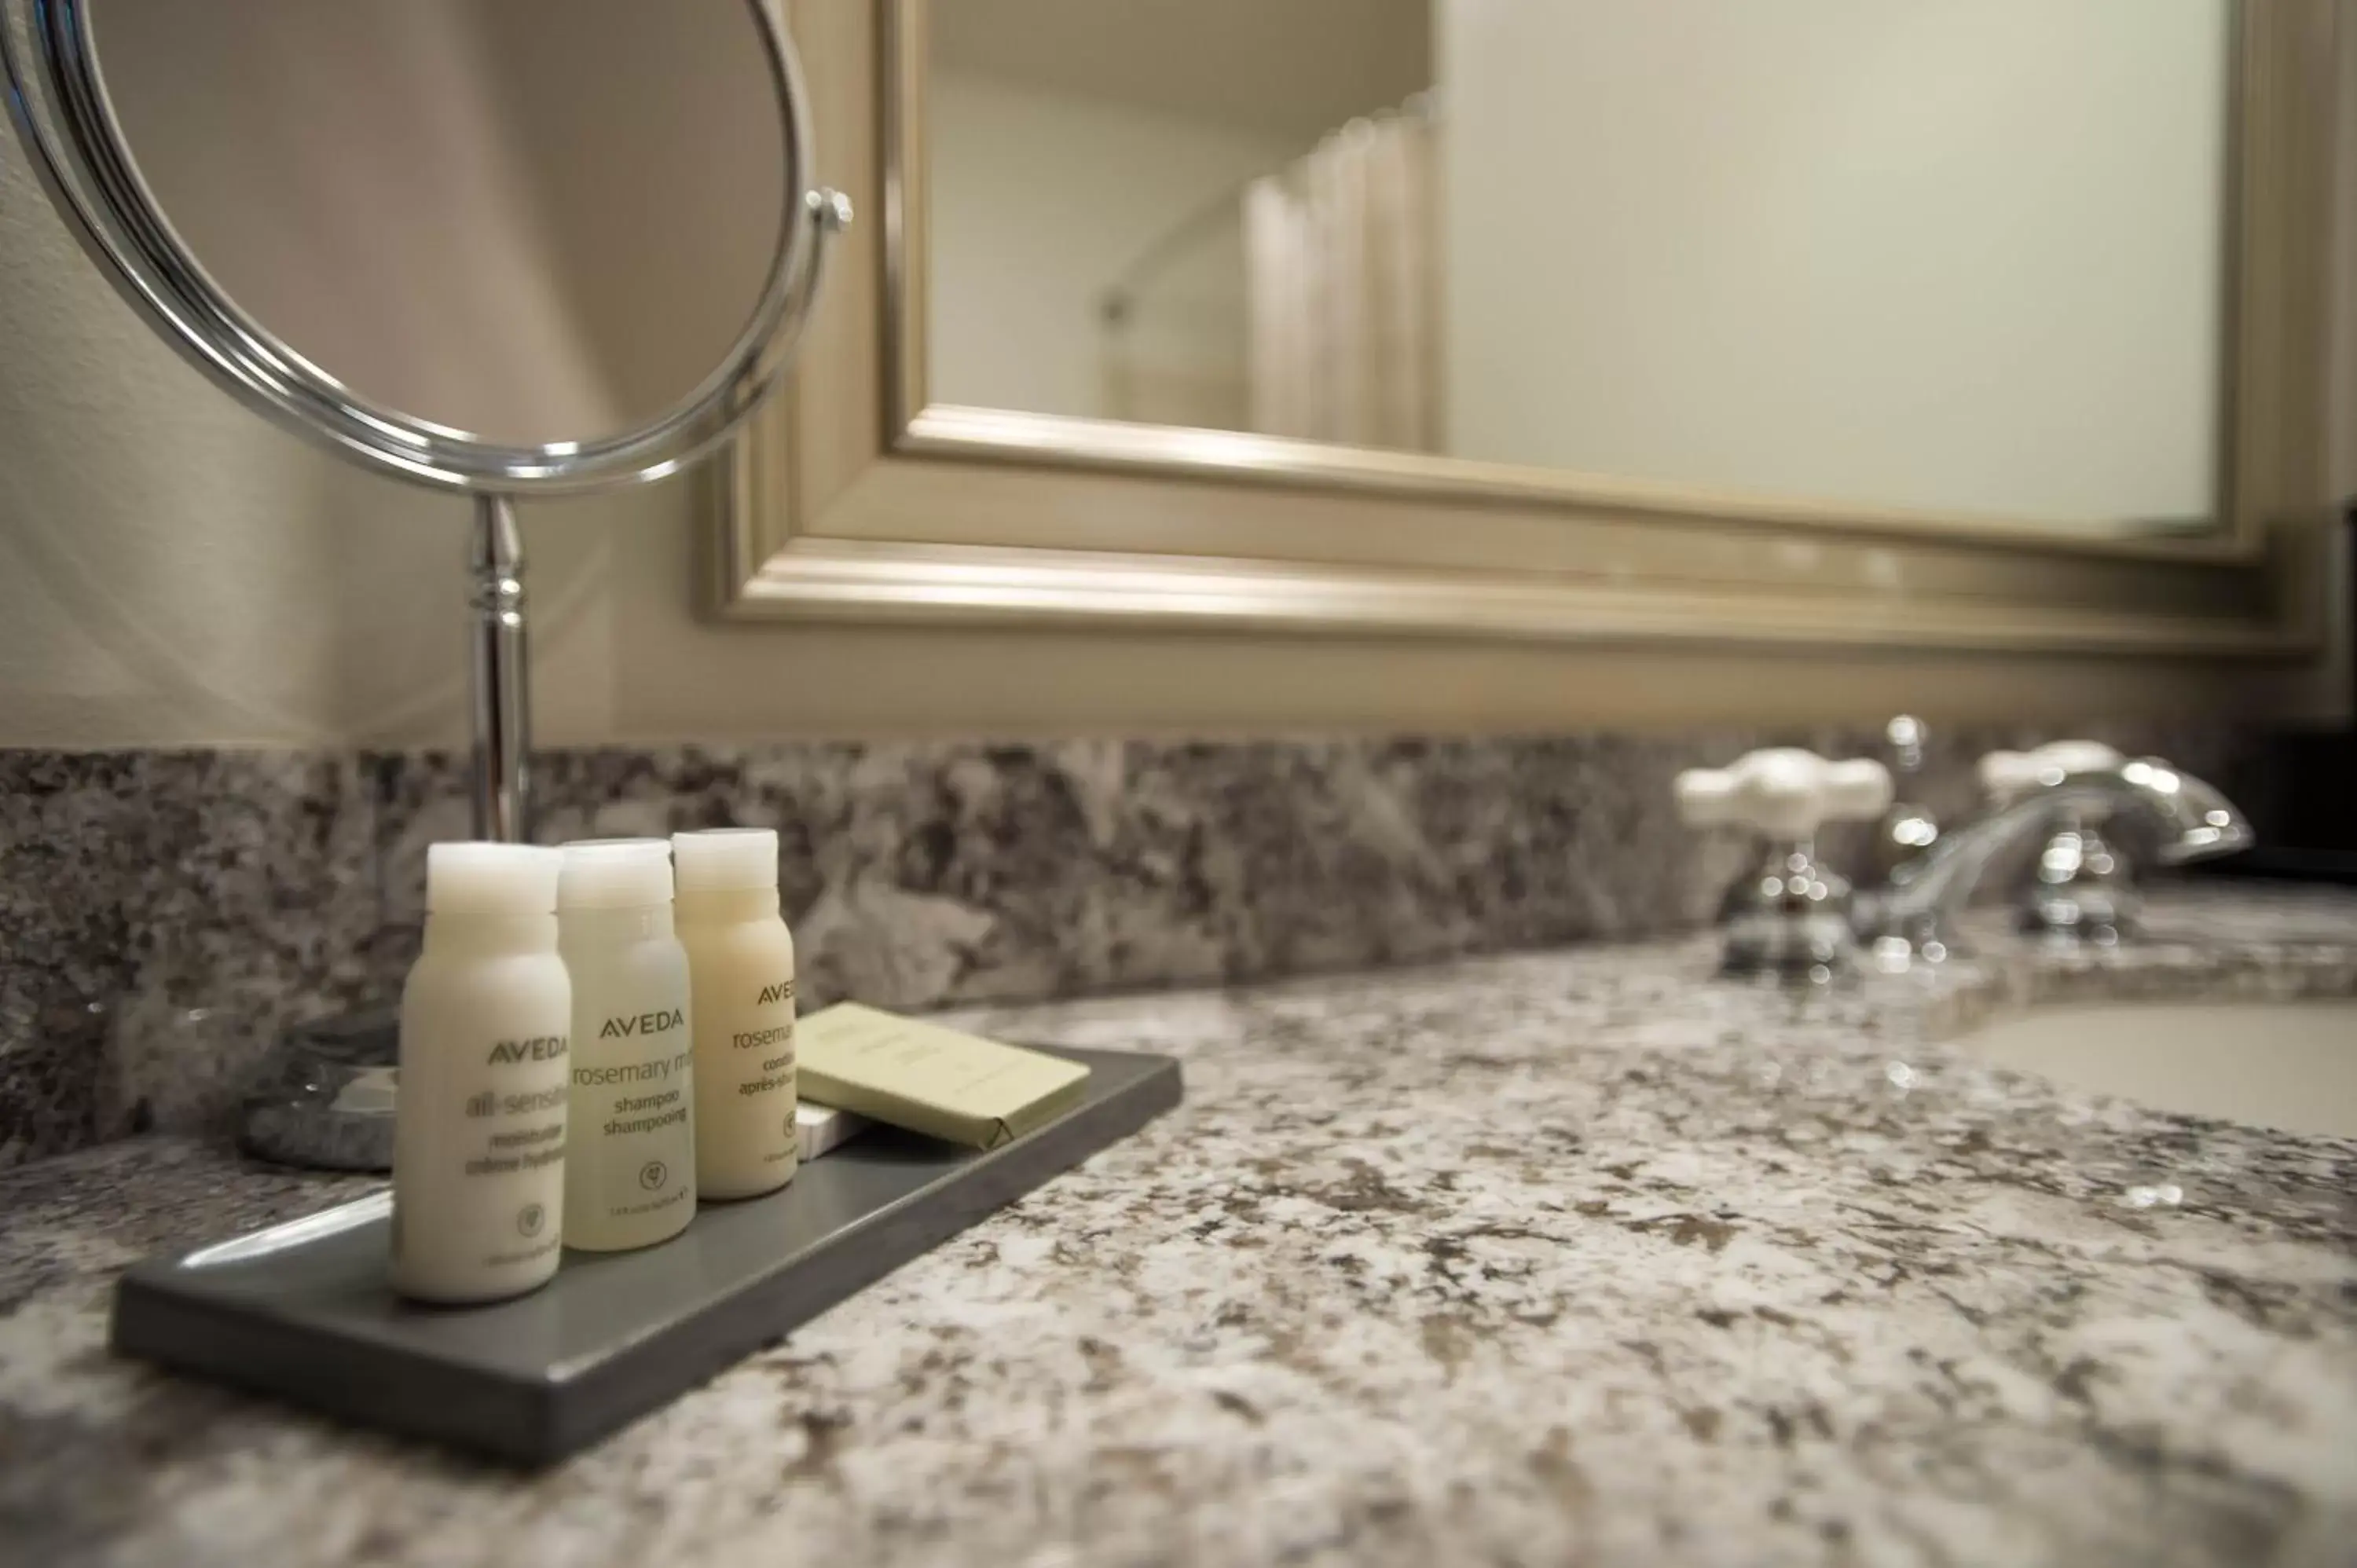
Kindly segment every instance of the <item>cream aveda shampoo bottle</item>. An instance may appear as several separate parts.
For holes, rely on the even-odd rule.
[[[696,1200],[688,960],[674,934],[671,848],[663,839],[584,841],[565,845],[557,897],[559,947],[572,983],[569,1127],[565,1168],[564,1242],[577,1251],[623,1251],[669,1240],[690,1223]]]
[[[572,993],[558,942],[555,906],[561,855],[554,850],[507,843],[447,843],[429,846],[424,945],[402,993],[394,1137],[391,1281],[400,1294],[437,1304],[487,1302],[529,1292],[547,1281],[557,1268],[562,1235]]]
[[[722,829],[674,834],[677,933],[688,957],[694,1055],[696,1181],[706,1198],[745,1198],[773,1191],[791,1180],[797,1163],[794,957],[792,940],[779,910],[777,834],[767,829]]]

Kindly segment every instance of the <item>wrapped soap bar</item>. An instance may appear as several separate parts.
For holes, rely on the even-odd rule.
[[[1081,1101],[1089,1069],[1079,1063],[854,1004],[840,1004],[802,1020],[798,1043],[802,1093],[812,1101],[947,1141],[986,1149],[999,1146],[1052,1121]]]

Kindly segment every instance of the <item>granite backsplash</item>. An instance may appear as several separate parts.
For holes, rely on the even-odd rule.
[[[1346,970],[1677,929],[1704,921],[1746,853],[1730,836],[1695,836],[1678,822],[1668,794],[1673,774],[1765,744],[1802,744],[1833,756],[1879,753],[1873,732],[1728,733],[1544,738],[828,743],[551,751],[534,758],[538,836],[547,841],[732,823],[780,828],[782,888],[810,1005],[845,995],[909,1009]],[[414,950],[425,844],[467,834],[466,758],[436,753],[0,752],[0,1166],[153,1127],[204,1129],[224,1122],[243,1077],[275,1029],[301,1018],[391,999]],[[2167,756],[2266,813],[2243,733],[2221,725],[2091,725],[2122,748]],[[2046,735],[1987,726],[1934,734],[1923,795],[1944,818],[1974,809],[1973,759]],[[1860,843],[1852,832],[1827,843],[1837,865]]]

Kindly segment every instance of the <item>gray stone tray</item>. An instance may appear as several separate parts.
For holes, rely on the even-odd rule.
[[[403,1302],[385,1285],[389,1193],[185,1253],[154,1257],[128,1270],[116,1286],[112,1333],[116,1350],[349,1419],[531,1466],[558,1460],[660,1406],[1171,1108],[1182,1098],[1178,1064],[1161,1056],[1059,1049],[1092,1067],[1087,1099],[1059,1120],[995,1151],[968,1150],[879,1125],[802,1168],[788,1188],[762,1199],[705,1206],[680,1238],[643,1251],[599,1255],[566,1253],[556,1278],[536,1294],[479,1308],[433,1308]]]

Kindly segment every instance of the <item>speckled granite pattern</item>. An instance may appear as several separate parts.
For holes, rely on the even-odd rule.
[[[349,1004],[373,986],[385,963],[375,945],[382,920],[367,780],[357,758],[324,754],[230,752],[59,754],[0,751],[0,1166],[153,1124],[195,1124],[222,1104],[254,1041],[291,1017]]]
[[[1678,770],[1770,743],[1808,745],[1831,756],[1876,752],[1871,735],[1825,734],[1201,743],[1081,739],[1025,745],[817,745],[552,753],[534,774],[543,838],[644,833],[731,822],[780,828],[782,888],[809,995],[916,1008],[1308,973],[1688,929],[1706,918],[1749,852],[1727,836],[1697,835],[1677,822],[1669,785]],[[408,754],[382,760],[386,876],[395,918],[414,918],[425,844],[465,830],[463,758]],[[1974,761],[1986,750],[2029,742],[2021,732],[1983,729],[1940,736],[1926,766],[1928,803],[1954,819],[1975,809]],[[2168,755],[2201,776],[2231,780],[2242,772],[2240,740],[2217,725],[2107,731],[2124,748]],[[1827,836],[1833,858],[1855,858],[1864,828]]]
[[[1696,838],[1675,822],[1667,787],[1676,770],[1771,742],[1800,742],[1835,756],[1872,751],[1871,735],[1831,733],[1462,740],[806,744],[548,753],[536,760],[542,839],[737,822],[780,828],[783,894],[799,939],[806,994],[920,1008],[1326,972],[1686,929],[1705,918],[1745,854],[1730,838]],[[426,843],[468,832],[463,759],[436,755],[0,754],[0,1165],[142,1127],[209,1128],[222,1122],[255,1056],[281,1023],[392,995],[413,952]],[[2159,752],[2233,789],[2242,751],[2234,732],[2213,725],[2103,731],[2128,749]],[[1929,762],[1930,801],[1950,816],[1972,808],[1972,758],[2040,736],[1984,728],[1940,735]]]
[[[2357,1144],[2159,1114],[1976,1065],[1937,1041],[1989,989],[2034,990],[2042,961],[2007,955],[1808,1000],[1707,982],[1707,937],[1375,975],[972,1013],[969,1022],[1017,1037],[1175,1052],[1189,1076],[1187,1105],[588,1454],[536,1477],[498,1473],[110,1360],[102,1348],[108,1282],[137,1254],[299,1212],[365,1185],[262,1173],[178,1139],[141,1139],[0,1177],[0,1556],[144,1563],[2346,1563],[2357,1535]],[[2167,903],[2152,948],[2068,965],[2071,994],[2183,993],[2263,971],[2287,993],[2352,985],[2357,900],[2310,896]]]

